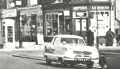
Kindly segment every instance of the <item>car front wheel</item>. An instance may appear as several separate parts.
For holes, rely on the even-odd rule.
[[[107,61],[105,57],[106,56],[102,56],[101,58],[100,56],[100,62],[99,63],[102,68],[103,69],[107,69],[108,67]]]
[[[88,68],[92,68],[93,66],[93,62],[88,62],[87,65]]]
[[[45,58],[46,64],[51,64],[51,60],[48,59],[47,56]]]
[[[107,66],[109,65],[105,64],[101,66],[102,68],[103,69],[107,69],[109,67]]]

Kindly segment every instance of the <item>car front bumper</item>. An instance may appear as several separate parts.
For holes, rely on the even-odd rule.
[[[64,58],[64,62],[69,63],[80,64],[80,63],[85,64],[92,63],[94,62],[90,60],[92,59],[82,58],[78,58],[80,59],[74,58]]]
[[[84,64],[89,65],[96,68],[101,68],[101,65],[100,67],[99,63],[94,62],[94,59],[86,58],[82,58],[78,59],[74,58],[64,58],[64,62],[67,64]]]

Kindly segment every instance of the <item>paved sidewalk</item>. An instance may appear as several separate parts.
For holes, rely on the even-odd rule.
[[[108,51],[112,51],[115,52],[113,51],[118,52],[116,51],[120,52],[120,46],[118,47],[100,47],[99,50]]]
[[[101,47],[103,48],[99,48],[100,52],[106,54],[117,54],[118,55],[119,54],[120,56],[120,47]]]
[[[0,51],[7,51],[5,52],[10,51],[31,51],[40,50],[44,50],[44,46],[46,45],[34,45],[34,46],[27,48],[1,48]]]

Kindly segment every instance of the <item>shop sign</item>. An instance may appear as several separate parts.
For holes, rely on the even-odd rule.
[[[88,12],[86,10],[85,12],[79,11],[74,11],[73,14],[73,18],[84,18],[88,17]]]
[[[17,15],[17,10],[15,9],[6,9],[8,10],[3,10],[2,13],[2,17],[1,15],[2,18],[11,17],[16,17]]]
[[[71,4],[87,4],[89,1],[90,0],[71,0]]]
[[[94,2],[109,2],[111,0],[91,0]]]
[[[16,5],[22,6],[20,5],[22,5],[22,1],[16,1]]]
[[[30,0],[30,6],[37,5],[37,0]]]
[[[98,10],[96,9],[103,10],[109,10],[111,8],[108,6],[92,6],[92,10]]]
[[[78,7],[74,7],[73,10],[87,10],[87,6],[76,6]]]
[[[64,12],[64,16],[70,16],[70,11],[69,10],[65,10]]]

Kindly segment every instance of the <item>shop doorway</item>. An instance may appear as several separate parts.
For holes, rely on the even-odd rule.
[[[78,18],[76,19],[75,20],[75,34],[81,36],[85,38],[87,33],[88,23],[88,19],[86,18]]]
[[[15,20],[11,19],[5,19],[2,21],[3,25],[3,30],[4,44],[4,48],[15,48],[15,30],[14,23],[15,25]]]

